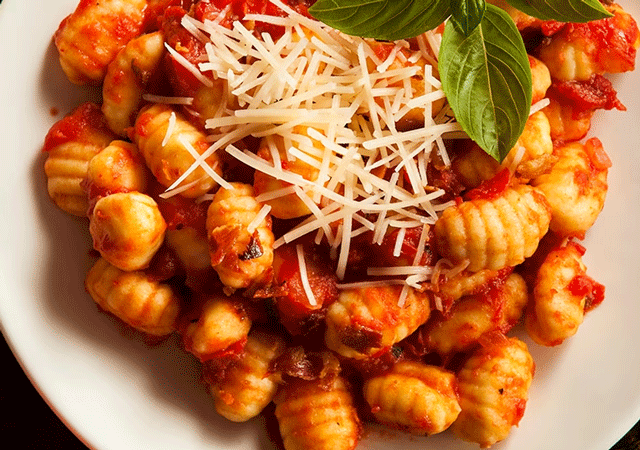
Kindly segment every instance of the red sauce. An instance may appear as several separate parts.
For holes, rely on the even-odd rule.
[[[607,154],[604,149],[601,141],[597,138],[594,137],[589,139],[585,142],[585,150],[589,156],[589,160],[595,171],[600,171],[608,169],[612,166],[612,162]]]
[[[625,106],[618,100],[616,92],[611,82],[600,74],[594,74],[588,81],[562,81],[554,80],[553,87],[558,94],[561,95],[565,102],[570,104],[575,108],[577,112],[585,112],[600,109],[610,110],[615,108],[622,111],[626,110]]]
[[[155,116],[152,114],[147,113],[144,111],[139,114],[139,115],[135,122],[135,126],[134,129],[130,129],[130,133],[132,132],[135,133],[129,137],[132,141],[134,135],[140,138],[144,138],[149,136],[152,132],[152,130],[149,126]]]
[[[70,115],[62,119],[53,125],[47,134],[44,141],[43,151],[47,152],[58,146],[71,141],[87,142],[92,134],[96,131],[102,131],[110,133],[107,125],[99,105],[89,102],[81,105]]]
[[[203,43],[181,25],[182,18],[187,14],[186,10],[178,6],[171,6],[165,12],[162,18],[162,24],[161,28],[165,36],[165,40],[170,47],[174,49],[190,63],[196,65],[201,61],[205,54],[205,48]],[[179,62],[169,55],[167,55],[167,69],[169,73],[169,78],[177,95],[193,96],[197,90],[202,85],[200,81]]]
[[[159,198],[155,198],[161,213],[167,224],[167,229],[171,230],[180,229],[187,227],[191,227],[197,230],[204,231],[206,228],[206,219],[209,202],[196,203],[193,199],[188,199],[177,195],[167,199]]]
[[[201,360],[204,380],[211,384],[215,384],[219,383],[225,379],[228,373],[228,369],[242,357],[247,340],[246,338],[231,345],[224,350],[215,353]]]
[[[296,249],[293,245],[287,245],[278,248],[275,253],[274,262],[274,278],[277,285],[275,296],[276,306],[282,323],[292,335],[301,335],[317,329],[324,318],[327,306],[335,301],[338,296],[337,279],[331,266],[311,247],[305,247],[305,263],[307,271],[307,277],[317,305],[311,305],[303,286]]]
[[[602,284],[598,283],[588,276],[583,274],[584,275],[578,275],[572,279],[568,286],[568,289],[571,294],[578,297],[586,296],[585,307],[585,313],[593,309],[603,302],[605,289]]]
[[[541,25],[541,31],[544,36],[551,36],[556,33],[563,29],[566,24],[567,23],[550,20],[551,21],[544,21]]]
[[[261,14],[273,16],[284,16],[287,14],[267,0],[202,0],[195,6],[194,17],[199,20],[208,19],[212,20],[219,19],[220,13],[225,12],[225,16],[220,23],[224,26],[230,27],[234,21],[242,21],[247,14]],[[252,29],[259,33],[268,32],[275,38],[281,36],[283,32],[282,27],[262,22],[244,24],[250,29]],[[294,0],[285,1],[283,2],[299,13],[308,16],[308,8],[314,1]]]
[[[465,200],[476,200],[480,199],[487,200],[491,200],[500,196],[507,188],[511,180],[511,174],[508,168],[503,169],[490,179],[484,181],[477,187],[467,192],[464,196]]]

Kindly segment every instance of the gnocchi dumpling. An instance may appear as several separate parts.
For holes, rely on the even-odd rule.
[[[422,363],[410,361],[403,361],[394,365],[390,372],[368,379],[364,384],[364,397],[376,420],[389,426],[420,435],[431,435],[442,432],[451,426],[460,412],[457,395],[457,382],[454,374],[439,367],[426,365]]]
[[[220,188],[216,193],[207,213],[207,229],[212,265],[225,285],[234,289],[246,288],[255,283],[265,282],[272,269],[274,236],[271,230],[271,219],[268,215],[257,223],[252,225],[262,209],[262,205],[256,201],[252,186],[245,184],[232,182],[231,189]]]
[[[216,296],[206,300],[203,305],[199,317],[187,326],[183,335],[183,341],[186,349],[202,361],[214,358],[216,354],[225,350],[235,344],[244,345],[250,330],[252,322],[242,305],[238,302],[229,297],[221,296]]]
[[[527,304],[529,297],[526,283],[520,274],[512,273],[502,283],[496,282],[496,287],[487,289],[487,292],[463,297],[456,302],[449,313],[444,316],[434,316],[427,326],[427,341],[430,348],[443,355],[464,351],[476,344],[485,333],[498,331],[505,333],[519,321]]]
[[[346,383],[342,377],[336,376],[329,379],[306,380],[296,379],[280,387],[274,401],[276,405],[275,412],[283,442],[285,450],[351,450],[355,449],[360,438],[361,426],[352,398]]]
[[[235,422],[244,422],[258,415],[273,399],[276,394],[281,378],[281,373],[271,370],[271,363],[285,350],[285,342],[280,336],[262,331],[252,331],[249,335],[241,357],[226,370],[223,378],[210,386],[210,391],[215,401],[215,410],[224,417]]]
[[[76,84],[98,84],[102,82],[109,64],[120,50],[133,38],[142,33],[145,23],[145,10],[147,6],[147,0],[103,0],[99,1],[81,1],[74,12],[63,20],[54,36],[54,41],[59,53],[60,63],[69,80]]]
[[[573,80],[588,80],[593,74],[616,73],[634,70],[636,51],[640,43],[640,34],[635,20],[617,4],[612,4],[606,7],[614,16],[586,23],[567,24],[559,31],[543,42],[538,52],[538,56],[548,67],[553,78],[564,81]]]
[[[586,268],[582,260],[584,249],[577,243],[571,241],[550,251],[540,266],[535,281],[532,300],[527,310],[525,325],[528,333],[536,343],[546,346],[555,346],[560,344],[566,339],[574,335],[584,320],[585,310],[590,302],[594,301],[598,295],[602,296],[601,286],[586,275]]]
[[[126,137],[128,128],[132,126],[141,103],[143,94],[154,72],[158,68],[165,50],[164,45],[164,38],[162,32],[155,32],[138,37],[129,41],[125,47],[119,51],[114,60],[109,64],[102,87],[103,99],[102,110],[112,131],[122,137]]]
[[[473,271],[484,269],[496,270],[519,264],[534,253],[540,240],[547,232],[551,218],[548,202],[542,192],[528,185],[518,185],[507,188],[495,198],[479,198],[466,201],[446,209],[435,225],[436,245],[439,253],[456,264],[469,260],[468,270]]]
[[[145,193],[148,183],[148,172],[144,161],[137,148],[134,144],[121,140],[115,140],[92,158],[89,162],[85,187],[90,202],[95,202],[100,198],[114,193],[135,191]]]
[[[185,119],[183,115],[164,104],[153,104],[143,108],[138,115],[132,130],[132,139],[137,145],[149,168],[160,184],[168,188],[188,171],[196,160],[196,155],[202,155],[210,146],[204,133]],[[199,197],[217,186],[217,183],[201,165],[188,174],[181,184],[180,195],[189,198]],[[210,169],[218,175],[223,171],[217,153],[214,152],[204,160]]]
[[[166,229],[166,223],[155,201],[147,195],[137,192],[122,192],[109,195],[98,200],[93,209],[90,219],[89,230],[93,240],[94,249],[100,252],[101,256],[121,270],[132,271],[146,268],[155,254],[163,243]]]
[[[125,272],[112,265],[105,258],[100,258],[93,266],[87,275],[85,282],[86,289],[96,303],[104,310],[114,315],[127,324],[140,331],[156,336],[164,336],[170,334],[175,330],[180,309],[180,299],[168,284],[159,282],[152,276],[143,271]]]
[[[325,342],[328,348],[348,358],[365,359],[389,348],[409,335],[429,319],[431,311],[430,300],[426,293],[422,293],[412,288],[408,289],[402,305],[399,304],[403,286],[379,286],[377,287],[344,289],[340,293],[338,299],[329,306],[326,317],[326,325]]]
[[[477,443],[484,449],[508,437],[512,427],[518,424],[524,413],[528,396],[528,391],[533,377],[535,366],[526,344],[516,338],[507,338],[502,335],[495,335],[492,341],[483,343],[464,364],[458,375],[458,388],[461,411],[451,428],[456,435],[465,440]]]
[[[549,172],[534,179],[531,184],[544,193],[551,208],[550,229],[561,236],[570,236],[583,238],[586,232],[595,222],[603,207],[608,188],[607,179],[608,169],[611,165],[611,161],[597,138],[591,138],[586,143],[574,142],[556,148],[553,153],[558,159]]]
[[[70,114],[53,125],[46,136],[43,149],[47,154],[47,158],[44,164],[44,170],[47,177],[47,187],[50,197],[57,206],[64,211],[77,216],[86,217],[89,206],[85,185],[90,160],[108,145],[116,137],[108,128],[98,105],[93,103],[83,103]]]

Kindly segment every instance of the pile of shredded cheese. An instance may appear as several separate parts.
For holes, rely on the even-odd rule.
[[[270,1],[287,13],[287,17],[249,15],[229,29],[216,21],[200,22],[187,15],[181,24],[205,45],[207,58],[195,67],[175,50],[167,47],[172,56],[208,87],[217,79],[226,80],[226,96],[215,115],[206,121],[211,147],[201,155],[191,152],[196,162],[165,194],[169,196],[186,187],[179,184],[198,166],[203,166],[210,177],[216,174],[204,162],[215,151],[225,151],[248,166],[283,182],[284,188],[262,194],[257,199],[264,202],[295,193],[312,212],[307,219],[276,241],[275,248],[314,232],[317,242],[327,240],[337,261],[337,275],[341,281],[345,275],[351,239],[366,232],[372,232],[373,242],[379,244],[390,231],[398,230],[393,254],[399,256],[407,228],[423,227],[413,266],[370,268],[369,276],[385,276],[384,283],[399,283],[416,288],[432,277],[433,267],[420,266],[429,226],[449,204],[438,200],[445,192],[429,186],[426,165],[436,157],[445,164],[450,163],[442,138],[465,136],[446,106],[434,115],[434,104],[445,99],[440,82],[433,74],[441,35],[429,31],[418,37],[419,50],[411,50],[405,41],[396,41],[385,60],[380,60],[373,48],[375,41],[348,36],[298,13],[277,0]],[[284,139],[288,160],[299,159],[318,170],[316,180],[308,180],[296,173],[283,169],[280,154],[272,150],[272,161],[268,161],[249,151],[242,151],[234,144],[249,135],[267,139],[277,135]],[[265,32],[260,38],[243,24],[257,21],[282,27],[283,35],[275,41]],[[424,124],[408,131],[398,130],[395,126],[410,110],[424,110]],[[175,103],[190,105],[190,99],[176,98]],[[416,96],[415,79],[423,85]],[[307,130],[306,136],[295,132],[302,126]],[[269,213],[269,205],[264,206],[260,218]],[[216,179],[224,188],[227,182]],[[373,282],[356,283],[362,287]]]

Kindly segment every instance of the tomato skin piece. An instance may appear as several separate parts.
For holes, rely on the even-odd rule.
[[[54,148],[71,141],[89,142],[96,131],[111,135],[111,132],[102,113],[99,105],[88,101],[77,108],[69,115],[54,124],[48,132],[45,138],[43,148],[43,152],[49,152]]]
[[[497,198],[507,189],[511,180],[511,175],[509,169],[505,167],[492,178],[484,181],[477,187],[467,192],[464,196],[464,200],[475,200],[479,199],[490,200]]]
[[[316,305],[311,304],[303,287],[296,247],[292,245],[286,245],[274,250],[274,279],[277,286],[276,291],[276,306],[282,323],[292,335],[306,334],[317,328],[324,318],[327,307],[338,298],[337,280],[336,275],[327,262],[309,247],[305,247],[304,254],[308,280],[314,295]]]

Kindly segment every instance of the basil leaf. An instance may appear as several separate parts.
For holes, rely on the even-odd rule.
[[[462,31],[465,36],[468,36],[480,23],[483,17],[486,6],[485,0],[459,0],[453,2],[452,11],[452,16]]]
[[[542,20],[553,20],[563,22],[577,22],[582,23],[613,16],[603,6],[598,0],[565,0],[561,2],[553,0],[507,0],[508,3],[515,8],[527,14]]]
[[[394,40],[411,38],[440,25],[451,14],[450,0],[318,0],[309,10],[310,14],[318,20],[349,35],[382,40]]]
[[[465,36],[454,21],[449,21],[446,25],[440,50],[438,67],[444,91],[458,122],[469,136],[489,154],[501,163],[522,132],[530,111],[532,95],[530,66],[522,38],[508,13],[488,3],[481,23],[469,36]]]

